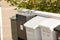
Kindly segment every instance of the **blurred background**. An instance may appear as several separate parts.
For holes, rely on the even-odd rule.
[[[13,15],[16,15],[17,12],[17,10],[14,10],[16,5],[16,2],[13,1],[13,4],[11,4],[12,5],[14,4],[15,6],[10,6],[10,3],[8,3],[6,1],[2,0],[0,1],[0,6],[2,8],[2,29],[3,30],[2,33],[3,33],[3,37],[2,38],[3,40],[12,40],[12,33],[11,33],[11,22],[10,22],[10,19]],[[60,9],[59,8],[60,8],[60,4],[59,3],[60,3],[60,0],[59,3],[58,2],[56,3],[55,1],[52,1],[49,3],[49,1],[47,0],[48,1],[48,4],[44,4],[44,1],[42,3],[41,7],[39,8],[39,6],[38,5],[34,5],[34,0],[31,0],[31,2],[33,3],[32,5],[29,5],[30,3],[28,5],[27,7],[28,9],[32,9],[33,8],[34,10],[37,9],[40,10],[41,9],[42,11],[51,11],[51,12],[56,12],[56,10],[59,10],[59,13],[60,13]],[[23,8],[27,8],[24,5],[21,6],[18,4],[19,5],[18,8],[23,7]],[[25,4],[25,3],[22,3],[22,4]],[[33,5],[34,5],[34,8],[33,8]],[[52,4],[51,6],[50,4]],[[48,6],[46,7],[46,5]],[[45,2],[45,3],[47,3]],[[57,4],[58,3],[58,5]],[[57,7],[55,8],[55,7]],[[19,3],[19,2],[18,2]],[[49,5],[48,4],[49,4]],[[53,5],[53,6],[52,5]],[[57,6],[56,5],[57,5]],[[53,8],[53,9],[52,9]],[[58,11],[57,12],[58,12]]]

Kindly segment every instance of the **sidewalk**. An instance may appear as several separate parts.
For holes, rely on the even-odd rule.
[[[11,17],[17,13],[16,10],[12,10],[15,8],[8,6],[10,5],[5,2],[3,0],[1,4],[2,8],[2,19],[3,23],[2,21],[3,25],[2,23],[3,33],[3,40],[12,40],[11,28],[10,17]]]

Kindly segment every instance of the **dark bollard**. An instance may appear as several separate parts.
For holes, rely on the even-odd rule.
[[[12,16],[14,17],[11,17],[11,25],[12,37],[13,40],[18,40],[17,29],[16,18],[16,16]]]
[[[60,25],[56,27],[55,26],[54,30],[56,33],[56,40],[60,40]]]

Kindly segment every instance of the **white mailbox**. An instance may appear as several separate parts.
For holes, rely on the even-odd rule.
[[[41,39],[44,40],[56,40],[56,36],[55,31],[52,30],[59,25],[60,25],[60,20],[49,18],[45,20],[39,24],[41,26],[39,26],[41,30]]]
[[[47,19],[47,18],[42,17],[38,16],[35,17],[25,23],[24,25],[26,28],[27,40],[41,40],[41,35],[40,31],[41,31],[39,27],[39,23]]]

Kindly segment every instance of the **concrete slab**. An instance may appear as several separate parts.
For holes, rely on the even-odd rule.
[[[15,8],[11,6],[10,8],[9,4],[6,3],[8,2],[3,1],[1,2],[2,12],[2,22],[3,20],[2,24],[3,34],[3,40],[12,40],[11,28],[10,17],[11,17],[16,14],[16,10],[13,9]]]

